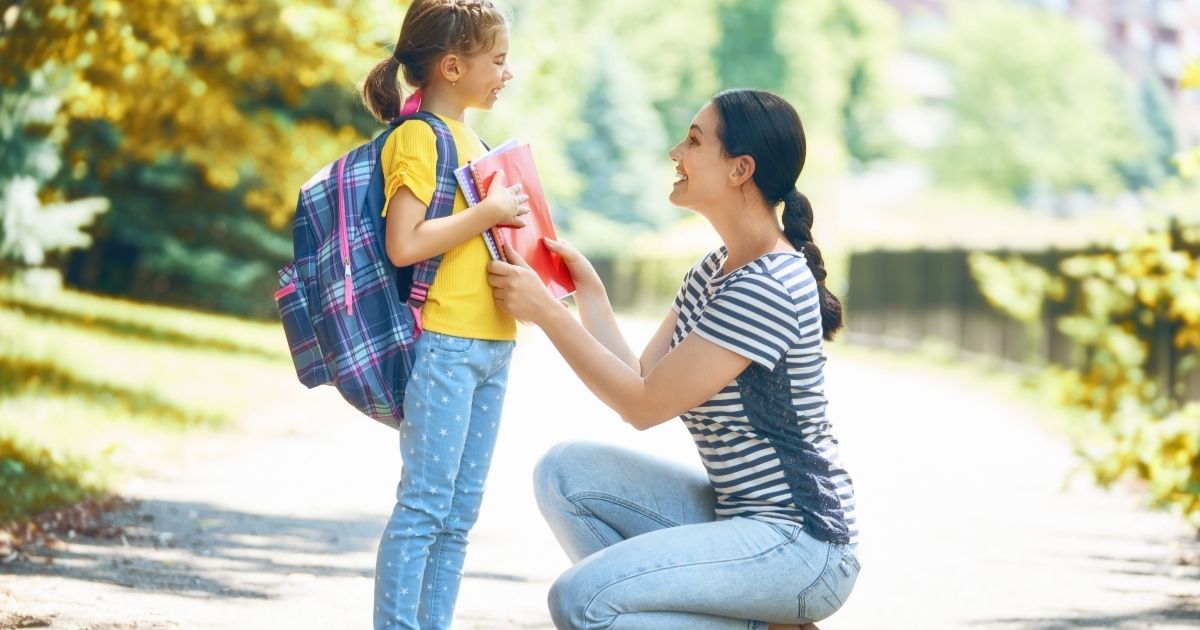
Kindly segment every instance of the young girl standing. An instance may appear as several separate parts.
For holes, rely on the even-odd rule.
[[[406,391],[400,441],[403,466],[394,510],[383,534],[377,557],[374,605],[374,628],[448,628],[461,579],[468,533],[477,518],[497,433],[516,328],[514,319],[496,309],[485,271],[490,257],[481,233],[496,224],[522,226],[519,216],[528,212],[527,199],[516,186],[493,182],[484,201],[470,208],[459,191],[450,216],[426,220],[426,212],[437,188],[437,147],[434,131],[425,121],[413,120],[401,124],[385,142],[380,158],[385,178],[386,249],[390,260],[401,267],[443,254],[443,258],[421,313],[422,333],[416,344],[414,365]],[[419,108],[437,116],[451,132],[460,166],[485,153],[485,146],[463,120],[467,108],[490,109],[512,75],[507,64],[508,31],[506,18],[489,0],[415,0],[407,12],[393,56],[377,64],[363,86],[363,100],[374,116],[385,123]],[[399,74],[418,91],[402,102]]]

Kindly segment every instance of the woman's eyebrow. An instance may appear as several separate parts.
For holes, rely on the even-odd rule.
[[[703,131],[697,125],[693,124],[690,127],[691,130],[694,130],[701,135],[703,135]]]

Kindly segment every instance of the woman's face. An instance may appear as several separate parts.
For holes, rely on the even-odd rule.
[[[669,197],[672,204],[684,208],[696,209],[710,204],[729,191],[729,179],[731,162],[724,154],[717,132],[718,115],[714,104],[710,101],[695,116],[685,138],[669,151],[669,156],[676,164],[675,182]]]

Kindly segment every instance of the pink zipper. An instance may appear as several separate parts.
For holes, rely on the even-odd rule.
[[[340,251],[344,267],[345,289],[345,303],[347,315],[353,315],[352,305],[354,298],[354,292],[350,261],[350,255],[346,225],[346,216],[344,200],[344,178],[345,156],[338,163],[338,205],[340,241]]]

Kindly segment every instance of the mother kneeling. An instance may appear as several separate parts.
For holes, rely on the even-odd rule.
[[[550,592],[550,610],[557,628],[637,628],[658,629],[777,628],[824,619],[838,609],[850,593],[859,571],[853,489],[825,414],[823,339],[829,341],[841,326],[841,303],[826,288],[822,257],[811,236],[812,208],[795,186],[806,155],[801,120],[787,101],[763,91],[731,90],[718,94],[696,114],[686,138],[668,153],[678,171],[670,202],[705,216],[725,244],[698,262],[687,275],[672,309],[638,359],[620,334],[603,286],[590,263],[569,245],[547,242],[566,260],[577,285],[578,321],[552,298],[527,266],[490,263],[490,278],[499,306],[517,318],[540,326],[579,377],[600,399],[640,430],[680,416],[693,436],[708,475],[635,452],[600,444],[570,443],[554,447],[538,464],[535,482],[539,506],[574,566],[557,579]],[[782,230],[774,208],[783,203]]]

